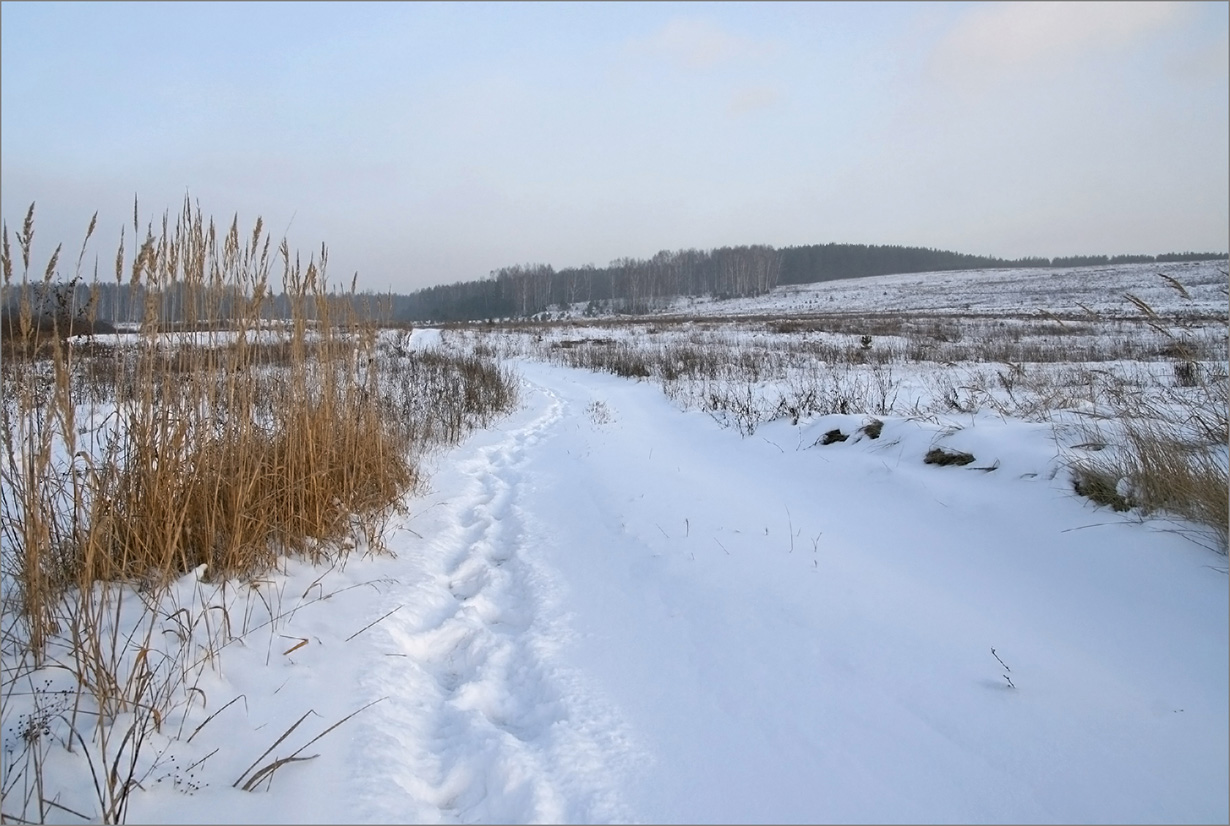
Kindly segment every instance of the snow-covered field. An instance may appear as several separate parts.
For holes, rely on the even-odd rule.
[[[429,483],[387,528],[388,555],[354,554],[327,572],[294,561],[254,583],[180,582],[158,618],[166,637],[212,653],[189,668],[182,718],[162,720],[136,759],[129,822],[341,823],[486,822],[990,822],[1089,823],[1226,822],[1230,815],[1230,605],[1226,561],[1186,522],[1111,511],[1073,493],[1069,463],[1077,434],[1063,417],[1016,417],[990,405],[973,412],[867,411],[762,420],[749,435],[657,385],[519,356],[520,409],[426,461]],[[1225,276],[1204,264],[1122,268],[1110,273],[960,273],[886,277],[781,290],[766,298],[693,307],[704,315],[921,309],[1016,314],[1122,310],[1126,291],[1160,311],[1226,312]],[[52,821],[75,823],[100,811],[88,765],[49,736],[39,739]],[[5,816],[19,814],[23,787],[10,785],[31,712],[8,709],[4,727]],[[29,686],[47,708],[69,677],[52,668]],[[935,446],[976,456],[966,467],[923,463]],[[453,334],[422,329],[411,339],[417,347],[448,346]],[[902,388],[927,387],[923,367],[897,366]],[[1184,283],[1189,299],[1155,275],[1159,269]],[[822,444],[834,429],[847,439]]]
[[[1093,312],[1118,314],[1133,309],[1124,303],[1124,294],[1130,292],[1156,308],[1186,314],[1227,314],[1226,260],[1075,267],[948,271],[838,280],[779,288],[766,296],[722,301],[681,299],[668,308],[667,312],[690,312],[721,315],[823,312],[875,312],[919,310],[946,312],[1008,314],[1047,312],[1059,315]],[[1186,290],[1189,297],[1176,300],[1176,289],[1157,273],[1176,279]]]

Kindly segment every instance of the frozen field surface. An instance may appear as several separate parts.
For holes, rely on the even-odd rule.
[[[524,356],[635,345],[651,324],[595,327],[588,343],[571,323],[470,339],[455,331],[415,330],[405,350],[509,341],[521,397],[515,412],[422,459],[425,483],[388,522],[378,554],[359,536],[353,553],[327,570],[291,560],[257,581],[216,583],[186,575],[152,615],[168,644],[210,631],[193,685],[134,756],[127,821],[135,823],[366,823],[584,822],[761,823],[1223,823],[1230,819],[1230,610],[1226,557],[1195,524],[1101,507],[1073,492],[1071,460],[1082,430],[1061,427],[1093,409],[1017,417],[1001,407],[867,411],[761,418],[743,432],[726,417],[681,403],[683,385],[631,379]],[[936,273],[783,288],[756,300],[693,303],[675,309],[704,315],[916,310],[997,315],[1124,313],[1126,293],[1171,316],[1197,315],[1215,343],[1226,308],[1224,262],[1064,270]],[[97,783],[78,754],[50,747],[42,771],[54,822],[98,819]],[[942,363],[893,357],[861,368],[913,399],[928,394]],[[754,367],[795,340],[751,326],[714,333]],[[1021,401],[1005,365],[948,365],[955,387],[986,367],[989,387]],[[925,464],[934,448],[971,454],[967,465]],[[17,754],[30,720],[13,715],[26,729],[4,731],[6,760]],[[1173,363],[1157,355],[1140,369],[1174,383]],[[857,331],[807,333],[822,344],[833,336],[857,351]],[[1023,378],[1067,368],[1049,362],[1016,366]],[[688,386],[699,401],[723,388],[706,379]],[[871,353],[906,350],[878,332]],[[753,388],[733,382],[728,400]]]
[[[201,719],[232,695],[245,695],[179,763],[222,747],[204,766],[210,786],[191,793],[167,787],[133,796],[132,821],[359,822],[1215,822],[1227,819],[1227,579],[1223,558],[1158,525],[1100,509],[1073,495],[1047,426],[975,417],[958,430],[890,417],[877,440],[857,432],[865,417],[830,415],[798,427],[778,422],[745,439],[701,413],[679,413],[652,385],[526,362],[521,410],[439,458],[431,486],[387,537],[397,559],[357,560],[326,576],[291,566],[273,588],[287,601],[338,591],[297,611],[270,642],[226,651]],[[320,758],[286,766],[252,792],[231,789],[230,781],[309,708],[316,713],[282,745],[281,753],[370,702],[376,702],[311,747]],[[974,467],[941,467],[921,462],[933,443],[972,452]],[[851,436],[843,443],[808,446],[835,427]]]

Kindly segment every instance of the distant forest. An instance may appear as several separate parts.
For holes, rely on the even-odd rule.
[[[612,312],[634,314],[648,312],[674,298],[709,295],[719,299],[763,294],[777,286],[891,274],[973,269],[1093,266],[1097,265],[1226,259],[1226,253],[1169,253],[1160,255],[1080,256],[1008,260],[926,248],[832,243],[779,249],[762,245],[700,250],[661,251],[649,260],[622,258],[601,269],[591,266],[558,270],[543,264],[516,265],[496,270],[486,279],[429,287],[407,295],[391,295],[391,311],[395,320],[441,322],[538,316],[556,307],[582,305],[586,316]]]
[[[348,306],[361,318],[397,322],[440,322],[535,317],[562,308],[579,306],[585,315],[646,313],[678,297],[712,296],[719,299],[760,295],[778,286],[891,274],[974,269],[1037,267],[1064,267],[1227,259],[1227,253],[1170,253],[1159,255],[1081,256],[1008,260],[925,248],[830,243],[777,249],[766,245],[664,251],[647,260],[621,258],[602,268],[590,266],[558,270],[546,264],[511,265],[492,272],[487,278],[425,288],[408,294],[335,294],[327,300]],[[26,286],[35,313],[56,316],[90,314],[100,322],[125,323],[140,321],[151,298],[162,320],[175,323],[196,317],[193,298],[186,295],[181,286],[151,294],[142,285],[76,283]],[[261,314],[270,319],[289,317],[290,301],[283,293],[266,297]],[[21,287],[15,289],[6,291],[7,305],[0,321],[11,321]],[[225,304],[244,301],[243,295],[222,296],[224,318]],[[331,312],[333,318],[344,318],[340,305]]]

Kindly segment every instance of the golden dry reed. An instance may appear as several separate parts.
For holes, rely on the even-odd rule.
[[[236,220],[222,233],[187,201],[174,222],[165,214],[159,228],[150,225],[131,257],[122,236],[114,263],[114,283],[142,299],[134,306],[127,341],[69,337],[96,328],[97,301],[74,307],[86,244],[73,279],[64,286],[58,274],[58,248],[39,279],[31,276],[33,205],[16,237],[21,273],[16,275],[7,225],[3,237],[4,308],[4,373],[3,576],[13,585],[31,649],[40,658],[49,634],[58,633],[56,602],[69,590],[88,595],[94,582],[122,580],[156,586],[206,564],[208,577],[250,574],[267,568],[287,551],[318,555],[349,533],[371,527],[414,482],[407,433],[387,407],[371,403],[380,380],[375,331],[352,316],[354,292],[331,295],[326,279],[326,249],[304,266],[283,241],[275,252],[259,218],[250,234],[241,234]],[[280,300],[283,318],[271,319],[270,304]],[[140,228],[134,203],[134,238]]]
[[[134,201],[132,253],[122,234],[110,276],[82,272],[96,221],[91,220],[71,279],[61,277],[59,247],[40,274],[32,268],[34,206],[11,241],[7,224],[3,232],[3,294],[0,298],[0,572],[4,586],[0,598],[0,724],[20,735],[0,779],[0,822],[44,822],[65,812],[83,820],[123,823],[130,794],[163,760],[162,752],[150,756],[151,735],[192,738],[217,712],[186,733],[187,712],[208,699],[198,683],[228,645],[262,628],[272,636],[283,615],[280,597],[263,593],[264,573],[288,554],[336,566],[354,549],[380,551],[384,525],[417,481],[414,459],[507,411],[517,402],[515,377],[489,356],[417,349],[405,330],[377,329],[380,307],[368,296],[329,289],[325,247],[304,266],[284,241],[274,250],[259,218],[249,234],[241,234],[236,219],[222,232],[186,199],[182,211],[142,230]],[[71,752],[92,786],[93,812],[71,810],[44,781],[44,765],[54,742]],[[195,579],[214,579],[206,606]],[[255,600],[261,601],[268,619],[252,620]],[[286,761],[275,761],[255,773],[262,779]]]

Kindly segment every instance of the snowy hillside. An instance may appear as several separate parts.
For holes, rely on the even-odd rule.
[[[1163,308],[1188,314],[1227,314],[1226,261],[1193,262],[1105,265],[1085,267],[970,270],[919,273],[839,280],[779,287],[761,297],[719,300],[709,298],[679,299],[668,303],[660,312],[669,314],[740,315],[794,315],[817,312],[879,312],[924,310],[942,312],[1007,313],[1047,311],[1056,314],[1084,314],[1088,311],[1122,313],[1125,293],[1134,294],[1161,312]],[[1184,299],[1158,272],[1181,282],[1189,295]]]

